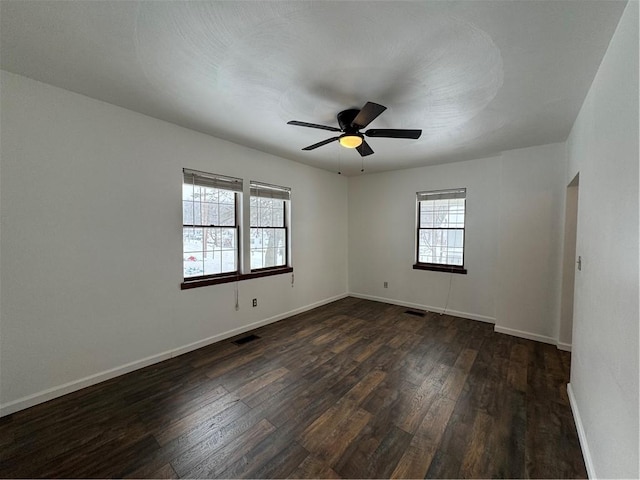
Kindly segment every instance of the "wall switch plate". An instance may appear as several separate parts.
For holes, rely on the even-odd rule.
[[[257,307],[257,300],[255,297],[252,301],[252,305],[253,307]]]
[[[384,288],[388,288],[388,282],[385,281],[384,284]]]

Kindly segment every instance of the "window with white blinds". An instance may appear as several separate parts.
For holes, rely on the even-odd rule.
[[[436,270],[443,268],[447,271],[459,271],[465,274],[464,265],[466,199],[466,188],[420,192],[416,193],[417,203],[417,239],[416,266],[434,266]]]
[[[250,181],[250,263],[252,271],[284,267],[288,265],[289,249],[288,214],[290,199],[290,188]]]
[[[243,179],[184,169],[183,174],[182,198],[183,220],[183,275],[185,280],[205,279],[239,272],[239,249],[238,203],[243,189]]]

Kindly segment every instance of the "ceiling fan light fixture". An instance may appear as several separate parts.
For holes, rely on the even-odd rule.
[[[359,135],[355,135],[345,134],[339,138],[340,145],[346,148],[356,148],[360,146],[363,142],[363,138]]]
[[[370,129],[364,132],[359,131],[366,127],[382,113],[387,109],[383,106],[372,102],[367,102],[361,110],[353,108],[341,111],[336,115],[340,128],[318,124],[291,120],[286,124],[344,133],[341,135],[332,137],[301,149],[307,152],[337,141],[343,147],[356,150],[362,158],[375,153],[365,140],[363,136],[372,137],[393,138],[418,139],[423,131],[419,130],[397,129]]]

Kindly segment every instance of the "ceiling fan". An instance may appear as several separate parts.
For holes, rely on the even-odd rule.
[[[312,150],[324,145],[337,141],[344,147],[349,148],[355,148],[362,157],[373,154],[374,152],[365,140],[363,136],[372,137],[418,139],[423,130],[396,129],[370,129],[364,132],[359,131],[364,128],[382,113],[387,107],[371,102],[367,102],[362,109],[349,109],[342,111],[337,114],[337,118],[340,128],[298,121],[294,120],[288,122],[286,124],[320,129],[337,132],[343,132],[341,136],[334,137],[303,148],[302,150]]]

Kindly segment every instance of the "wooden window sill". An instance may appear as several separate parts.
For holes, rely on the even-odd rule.
[[[417,263],[413,265],[413,269],[435,271],[460,274],[467,274],[467,270],[464,267],[448,265],[429,264],[423,263]]]
[[[202,279],[183,281],[180,286],[181,290],[196,288],[206,286],[247,280],[251,279],[284,274],[293,272],[293,267],[278,267],[278,268],[258,270],[245,274],[234,274]]]

